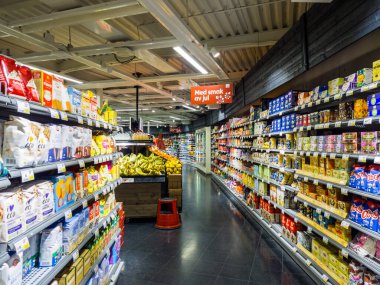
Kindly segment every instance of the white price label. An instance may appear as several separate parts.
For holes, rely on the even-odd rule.
[[[350,90],[346,92],[346,96],[349,97],[347,96],[352,96],[354,92],[353,90]]]
[[[332,189],[333,187],[331,183],[327,183],[327,189]]]
[[[280,186],[281,190],[284,191],[285,191],[285,186]]]
[[[108,127],[107,123],[103,122],[103,128],[105,129],[109,128]]]
[[[341,121],[337,122],[335,122],[335,128],[340,128],[341,126]]]
[[[343,154],[342,157],[343,160],[348,160],[349,158],[349,154]]]
[[[67,210],[66,210],[64,214],[65,218],[65,220],[71,219],[72,217],[72,213],[71,209]]]
[[[338,94],[334,95],[334,100],[340,100],[342,96],[341,94]]]
[[[97,228],[94,233],[96,238],[100,237],[99,236],[99,229]]]
[[[99,198],[99,195],[100,194],[96,193],[94,195],[94,199],[96,202]]]
[[[296,106],[295,109],[295,111],[298,111],[299,110],[299,106]]]
[[[362,162],[365,163],[367,159],[367,157],[365,156],[359,156],[358,158],[358,162]]]
[[[49,108],[50,112],[51,118],[58,119],[60,119],[59,112],[55,109],[50,108],[50,110]]]
[[[294,177],[296,180],[298,178],[298,174],[295,174]]]
[[[298,198],[296,197],[294,197],[294,202],[298,202]]]
[[[21,239],[22,240],[17,241],[14,245],[16,253],[20,253],[24,251],[30,247],[30,244],[28,238],[26,236]]]
[[[97,264],[93,269],[95,274],[98,272],[99,268],[99,267]]]
[[[346,229],[348,229],[350,225],[347,221],[343,220],[341,223],[341,226]]]
[[[283,167],[281,167],[279,168],[280,172],[285,172],[285,168]]]
[[[306,104],[304,104],[300,106],[302,110],[303,109],[306,107]]]
[[[324,215],[324,217],[328,219],[329,217],[330,219],[330,213],[329,212],[325,212]]]
[[[299,130],[302,131],[304,130],[304,127],[300,127]]]
[[[341,188],[341,193],[344,195],[348,195],[348,190],[345,188]]]
[[[316,101],[316,105],[317,105],[321,104],[321,100],[319,99],[317,100]]]
[[[307,126],[307,130],[310,131],[312,128],[312,126]]]
[[[316,157],[318,157],[318,152],[313,152],[313,156]]]
[[[99,157],[94,157],[94,164],[96,164],[101,163],[99,161]]]
[[[323,124],[316,124],[315,127],[315,129],[322,129],[323,128]]]
[[[294,151],[293,154],[296,155],[297,155],[297,151]]]
[[[285,151],[284,150],[280,150],[280,154],[284,155],[285,153]]]
[[[380,164],[380,157],[378,156],[377,155],[374,159],[374,163],[376,164]]]
[[[82,203],[82,207],[83,209],[87,207],[88,207],[88,201],[86,200],[85,199]]]
[[[322,275],[322,280],[326,283],[329,279],[327,275],[325,274]]]
[[[318,186],[319,183],[318,180],[314,179],[313,184]]]
[[[372,124],[372,118],[365,118],[363,122],[364,125]]]
[[[369,89],[373,89],[377,88],[378,82],[374,82],[368,85]]]
[[[310,152],[306,152],[306,156],[310,156]]]
[[[369,90],[369,86],[367,85],[361,87],[361,92],[365,92]]]
[[[284,209],[281,210],[282,214],[286,214],[285,213]]]
[[[24,101],[16,100],[17,108],[17,112],[25,114],[30,114],[30,104],[26,101]]]
[[[278,232],[275,234],[279,237],[281,237],[283,235],[279,232]]]
[[[324,103],[328,103],[330,99],[329,97],[328,97],[324,99]]]
[[[80,168],[84,168],[85,167],[85,163],[84,160],[80,159],[79,161],[78,159],[78,163]]]
[[[304,182],[308,182],[308,177],[305,177],[303,178]]]
[[[277,209],[277,205],[273,203],[272,203],[275,209]]]
[[[324,128],[329,128],[329,123],[325,123],[324,126]]]
[[[322,153],[321,156],[322,158],[326,158],[327,154],[326,153]]]
[[[303,151],[301,151],[300,154],[302,156],[306,153]]]
[[[331,153],[330,156],[331,159],[335,159],[336,157],[336,153]]]
[[[99,121],[95,121],[95,126],[98,128],[100,128],[100,122]]]
[[[296,218],[294,218],[294,222],[297,223],[298,223],[298,219]]]
[[[306,207],[308,207],[309,206],[307,202],[305,200],[304,205]]]
[[[306,261],[307,268],[308,267],[312,266],[311,265],[311,262],[308,258]]]
[[[316,208],[316,212],[319,214],[321,214],[321,212],[322,212],[320,208]]]
[[[78,259],[79,255],[79,250],[77,249],[73,252],[72,256],[73,258],[73,262],[74,262]]]
[[[25,169],[20,171],[21,173],[21,179],[22,183],[34,180],[35,178],[33,169]]]
[[[62,120],[67,121],[68,121],[68,116],[66,112],[62,111],[60,111],[60,116]]]
[[[57,166],[57,171],[58,173],[62,173],[66,172],[66,167],[64,163],[58,163]]]
[[[83,117],[78,115],[77,118],[79,124],[83,124],[84,122]]]
[[[348,251],[346,249],[342,249],[341,252],[342,256],[346,258],[348,258]]]
[[[92,126],[93,124],[92,120],[89,118],[88,117],[87,122],[88,126]]]
[[[355,120],[349,120],[348,122],[348,126],[353,127],[351,126],[355,126],[356,122]]]
[[[307,106],[309,107],[312,107],[313,103],[311,102],[309,103],[308,104]]]
[[[107,187],[104,187],[102,191],[103,195],[107,194]]]
[[[106,228],[107,226],[107,221],[106,219],[103,223],[103,228]]]
[[[297,247],[294,246],[292,249],[292,252],[295,252],[293,253],[297,252]]]
[[[325,236],[323,236],[323,242],[326,244],[328,244],[328,238]]]

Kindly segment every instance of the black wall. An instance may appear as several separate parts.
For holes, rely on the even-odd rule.
[[[336,0],[329,4],[316,4],[306,13],[299,20],[268,52],[243,78],[236,86],[233,103],[222,106],[221,110],[209,112],[206,116],[193,122],[194,129],[222,121],[230,117],[243,108],[265,95],[278,96],[289,88],[293,88],[291,81],[296,78],[314,68],[319,64],[376,30],[380,27],[380,0]],[[314,82],[314,86],[320,84]],[[347,61],[351,60],[348,56]]]

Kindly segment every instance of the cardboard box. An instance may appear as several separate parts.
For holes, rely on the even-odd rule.
[[[33,71],[33,78],[40,96],[40,100],[42,105],[52,108],[53,104],[53,92],[52,88],[53,84],[53,76],[42,71]]]
[[[167,176],[168,184],[168,189],[181,189],[182,187],[182,175],[180,174],[171,174]]]

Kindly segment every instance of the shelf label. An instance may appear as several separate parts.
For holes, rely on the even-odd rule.
[[[316,105],[317,105],[321,104],[321,100],[319,99],[317,100],[316,101]]]
[[[16,100],[17,108],[17,112],[25,114],[30,114],[30,104],[26,101],[24,101]]]
[[[96,193],[94,195],[94,199],[96,202],[99,198],[99,195],[100,194]]]
[[[329,155],[331,159],[335,159],[336,157],[336,153],[332,153]]]
[[[298,174],[294,174],[294,178],[297,179],[298,178]]]
[[[309,130],[309,132],[312,128],[312,126],[307,126],[307,130]]]
[[[107,227],[107,220],[104,220],[103,225],[102,224],[103,228],[105,228]]]
[[[74,251],[72,255],[73,259],[73,263],[74,262],[78,259],[79,255],[79,250],[77,249],[75,250]]]
[[[297,247],[294,246],[292,249],[292,252],[296,253],[297,251]]]
[[[341,226],[346,229],[348,229],[350,225],[347,221],[343,220],[341,223]]]
[[[322,153],[321,156],[322,158],[326,158],[327,154],[326,153]]]
[[[296,106],[295,109],[295,111],[298,111],[299,110],[299,106]]]
[[[284,209],[281,210],[282,214],[286,214],[285,213]]]
[[[95,123],[96,128],[100,128],[100,122],[96,120]]]
[[[328,103],[330,100],[330,98],[328,97],[324,99],[324,103]]]
[[[304,129],[304,127],[299,127],[299,131],[303,131]]]
[[[83,209],[88,207],[88,201],[86,200],[85,199],[82,203],[82,207]]]
[[[108,127],[107,123],[103,122],[103,128],[105,129],[109,128]]]
[[[84,122],[83,117],[79,115],[78,114],[77,119],[79,124],[83,124]]]
[[[330,213],[329,212],[325,212],[324,215],[325,218],[329,219],[330,217]]]
[[[71,209],[69,209],[65,211],[64,216],[65,216],[65,220],[70,220],[68,219],[72,218],[72,213]]]
[[[281,190],[284,191],[285,191],[285,186],[280,186]]]
[[[308,177],[304,176],[306,177],[303,178],[304,182],[308,182]]]
[[[60,116],[62,120],[67,121],[68,121],[68,116],[66,112],[62,111],[60,111]]]
[[[307,232],[310,233],[312,233],[313,230],[312,227],[308,226],[307,228]]]
[[[92,120],[89,118],[87,118],[87,122],[88,126],[92,126],[93,124]]]
[[[294,218],[294,222],[297,223],[298,223],[298,219],[296,218]]]
[[[279,238],[280,237],[282,236],[281,232],[277,232],[276,234]]]
[[[332,189],[333,187],[331,183],[327,183],[327,189]]]
[[[377,155],[374,159],[374,163],[376,164],[380,164],[380,157],[378,156]]]
[[[328,280],[329,279],[327,275],[325,274],[322,275],[322,280],[326,283]]]
[[[283,167],[281,167],[279,168],[280,172],[285,172],[285,168]]]
[[[313,152],[313,156],[316,157],[318,157],[318,152]]]
[[[348,190],[345,188],[341,188],[341,193],[344,195],[348,195]]]
[[[355,126],[356,122],[355,120],[349,120],[348,122],[348,126],[352,127]]]
[[[310,156],[310,152],[306,152],[306,156]]]
[[[341,252],[342,256],[346,258],[348,258],[348,251],[346,249],[342,249]]]
[[[324,128],[329,128],[329,123],[325,123],[324,126]]]
[[[298,202],[298,198],[296,197],[294,197],[294,202]]]
[[[323,236],[323,242],[326,244],[328,244],[328,238],[325,236]]]
[[[60,119],[59,112],[55,109],[50,108],[50,110],[49,108],[50,112],[51,118],[58,119]]]
[[[85,167],[85,163],[84,160],[80,159],[79,161],[78,159],[78,163],[80,168],[84,168]]]
[[[322,212],[320,208],[316,208],[316,212],[319,214],[321,214],[321,212]]]
[[[340,128],[341,126],[341,121],[337,122],[335,122],[335,128]]]
[[[334,100],[340,100],[342,96],[342,94],[338,94],[334,95]]]
[[[97,228],[94,233],[96,238],[100,237],[99,236],[99,229]]]
[[[318,182],[319,184],[318,180],[314,179],[313,184],[318,186]]]
[[[24,251],[30,247],[30,244],[28,239],[26,236],[24,237],[20,240],[14,244],[15,249],[16,253],[20,253]]]
[[[352,96],[354,92],[354,90],[348,90],[346,93],[347,98],[348,96]]]
[[[364,125],[372,124],[372,118],[368,117],[370,118],[365,118],[363,122]]]
[[[285,151],[284,150],[280,150],[280,154],[284,155],[285,153]]]
[[[22,183],[30,181],[33,181],[35,178],[33,169],[25,169],[20,171],[21,173],[21,179]]]
[[[311,262],[308,258],[306,261],[306,266],[309,267],[311,266]]]
[[[313,103],[314,102],[311,102],[307,104],[308,107],[312,107]]]
[[[66,167],[64,163],[58,163],[57,166],[57,171],[58,173],[62,173],[66,172]]]
[[[369,90],[369,86],[367,85],[361,87],[361,92],[365,92]]]
[[[349,158],[349,154],[343,154],[342,157],[343,160],[348,160]]]
[[[304,105],[301,105],[301,109],[304,109],[306,106],[306,104],[302,104]]]
[[[96,164],[101,163],[99,161],[99,157],[94,157],[94,164]]]
[[[365,156],[359,156],[358,158],[358,162],[362,162],[365,163],[367,159],[367,157]]]

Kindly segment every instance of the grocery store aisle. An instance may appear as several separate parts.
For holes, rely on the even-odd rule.
[[[249,285],[253,284],[280,285],[315,284],[270,237],[258,226],[252,226],[239,212],[212,181],[211,177],[203,176],[191,167],[185,167],[183,172],[184,178],[183,186],[184,190],[182,219],[183,225],[181,229],[172,231],[165,231],[155,230],[153,222],[130,223],[126,225],[125,242],[121,255],[126,265],[125,271],[119,276],[118,285],[151,285],[168,284],[172,285],[187,284]]]

